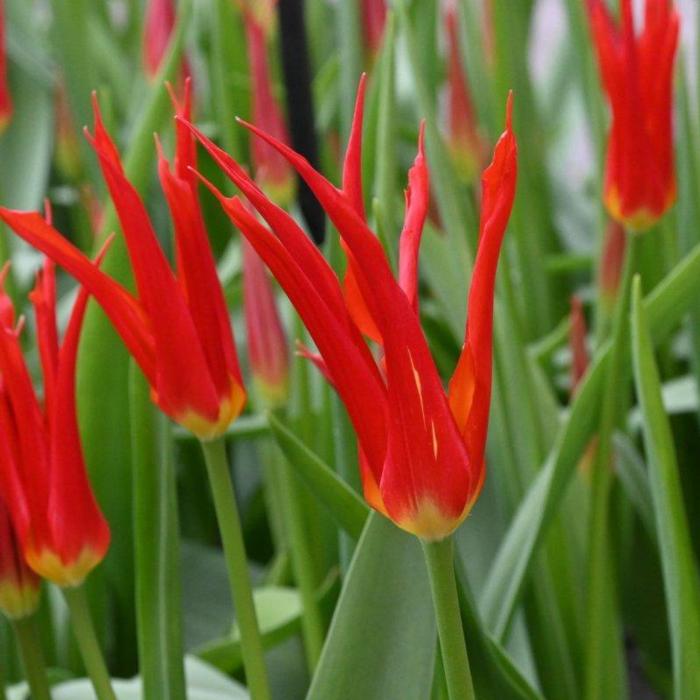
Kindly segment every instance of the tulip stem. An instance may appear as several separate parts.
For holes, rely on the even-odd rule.
[[[70,614],[72,628],[78,644],[86,670],[90,678],[98,700],[116,700],[116,696],[112,688],[109,674],[97,637],[93,623],[85,590],[83,586],[69,587],[62,589]]]
[[[226,454],[224,437],[201,442],[206,464],[222,541],[225,561],[241,639],[241,646],[246,677],[252,700],[269,700],[270,694],[265,665],[261,638],[254,603],[239,513]]]
[[[474,700],[475,696],[462,624],[454,566],[454,548],[452,536],[436,542],[422,542],[432,593],[444,670],[450,700]]]
[[[34,616],[30,616],[13,621],[13,627],[19,650],[24,670],[25,678],[28,683],[32,700],[51,700],[50,689],[46,672],[44,659]]]

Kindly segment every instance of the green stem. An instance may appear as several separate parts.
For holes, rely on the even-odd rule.
[[[612,456],[612,438],[618,416],[624,415],[625,390],[629,371],[623,367],[628,336],[628,323],[630,288],[636,264],[636,237],[628,234],[622,278],[618,291],[611,332],[612,347],[606,370],[607,383],[603,397],[596,458],[593,466],[589,528],[589,559],[587,599],[588,623],[586,677],[586,698],[593,700],[607,696],[612,692],[616,692],[624,681],[624,668],[619,637],[613,580],[614,573],[611,559],[609,539],[610,534],[609,515],[611,490],[613,481],[611,462]]]
[[[32,700],[51,700],[50,689],[46,673],[44,658],[34,617],[30,616],[13,621],[13,627],[20,653],[24,670],[25,678],[29,686]]]
[[[109,674],[94,628],[84,587],[80,587],[62,589],[70,614],[72,627],[88,674],[92,682],[98,700],[116,700],[116,696],[112,688]]]
[[[457,587],[454,568],[454,549],[452,537],[436,542],[422,542],[433,598],[443,663],[450,700],[474,700],[475,696],[461,619]]]
[[[226,455],[224,437],[201,442],[210,482],[224,553],[227,570],[240,633],[244,666],[249,689],[253,700],[269,700],[270,694],[265,665],[261,637],[257,620],[249,574],[241,523]]]

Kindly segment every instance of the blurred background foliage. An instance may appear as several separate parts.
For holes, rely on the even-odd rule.
[[[485,492],[457,536],[464,624],[479,698],[674,697],[671,640],[684,620],[669,616],[660,561],[668,554],[655,486],[658,453],[641,439],[662,422],[670,425],[692,548],[679,554],[697,571],[700,537],[699,407],[700,345],[700,227],[697,8],[681,2],[683,38],[677,64],[675,118],[679,199],[671,213],[639,243],[646,324],[656,347],[664,412],[640,410],[630,389],[617,422],[609,523],[608,614],[596,629],[587,606],[591,480],[584,455],[600,419],[610,311],[601,295],[600,269],[607,222],[601,203],[602,156],[608,122],[582,0],[459,0],[458,37],[484,153],[488,154],[502,128],[506,93],[513,88],[520,157],[517,201],[500,266],[495,323],[494,389]],[[354,439],[344,410],[312,366],[296,358],[286,414],[269,418],[255,399],[230,431],[229,445],[275,698],[314,698],[442,698],[439,674],[435,670],[436,636],[426,574],[417,543],[374,514],[369,518],[358,492]],[[195,82],[195,119],[205,132],[246,164],[249,133],[235,124],[233,116],[250,117],[251,87],[240,8],[231,0],[182,0],[173,49],[155,80],[147,80],[142,65],[144,3],[139,0],[6,0],[10,84],[15,106],[12,122],[0,140],[0,202],[14,208],[39,209],[48,196],[57,227],[87,251],[116,226],[93,155],[79,128],[91,122],[90,93],[97,90],[105,119],[124,156],[127,172],[146,200],[165,249],[173,242],[167,210],[156,180],[154,131],[172,152],[172,110],[162,80],[177,80],[181,53],[186,51]],[[441,371],[450,372],[461,346],[468,285],[477,232],[480,154],[467,177],[450,154],[446,125],[446,39],[439,0],[393,0],[382,42],[368,47],[359,1],[306,0],[304,4],[315,133],[321,170],[337,182],[360,71],[369,72],[364,161],[367,208],[391,260],[395,262],[406,174],[415,152],[419,120],[425,118],[434,207],[421,250],[422,320]],[[81,428],[93,483],[114,535],[107,561],[89,580],[91,600],[113,675],[126,679],[138,672],[134,529],[157,549],[165,544],[135,522],[133,488],[143,476],[130,439],[129,366],[125,350],[95,307],[87,320],[80,358],[79,392]],[[240,650],[204,467],[196,443],[177,429],[166,432],[177,480],[185,651],[241,681]],[[303,502],[313,581],[328,637],[316,669],[305,659],[302,606],[285,531],[279,527],[268,475],[286,459]],[[201,194],[243,362],[246,344],[242,315],[239,237],[208,193]],[[45,651],[57,679],[82,674],[81,666],[59,597],[47,588],[40,617]],[[572,399],[569,300],[576,293],[584,302],[592,367]],[[21,309],[40,259],[37,254],[3,231],[0,253],[12,262],[10,285]],[[0,667],[5,684],[22,678],[9,628],[0,620]],[[289,114],[299,108],[297,91],[285,91],[278,32],[270,48],[276,90]],[[606,688],[590,694],[591,639],[606,652],[596,662]],[[105,264],[109,273],[128,283],[124,249],[117,244]],[[303,337],[300,324],[280,296],[290,338]],[[330,227],[323,247],[334,264],[342,258]],[[228,187],[203,153],[199,166],[218,186]],[[69,308],[75,284],[61,277],[62,308]],[[627,347],[622,369],[631,381],[633,356]]]

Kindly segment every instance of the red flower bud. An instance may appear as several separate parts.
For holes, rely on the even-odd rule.
[[[635,31],[631,0],[621,0],[621,27],[616,25],[603,0],[588,0],[589,15],[603,83],[612,112],[612,124],[608,141],[604,190],[604,201],[611,216],[634,232],[644,230],[654,224],[676,200],[676,184],[673,154],[672,109],[673,70],[679,34],[679,17],[671,0],[645,0],[644,29],[637,35]]]
[[[247,333],[248,352],[251,371],[261,398],[269,408],[282,404],[287,399],[289,374],[289,350],[286,335],[278,311],[271,282],[263,262],[249,243],[245,239],[242,241],[243,257],[244,310]]]
[[[59,347],[55,316],[56,296],[53,264],[48,260],[39,275],[31,297],[35,309],[39,349],[44,381],[43,406],[36,395],[19,343],[19,329],[15,328],[11,314],[5,314],[0,325],[0,370],[3,380],[3,394],[0,403],[0,484],[26,563],[39,575],[61,586],[77,586],[105,556],[110,540],[109,529],[91,490],[84,462],[77,424],[75,393],[75,371],[78,342],[88,296],[86,289],[80,290],[62,343]]]

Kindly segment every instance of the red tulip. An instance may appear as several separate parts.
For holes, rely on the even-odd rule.
[[[243,240],[243,269],[244,307],[247,336],[248,355],[252,374],[261,397],[269,407],[285,402],[288,392],[289,368],[289,351],[286,335],[278,311],[271,282],[263,262],[249,243]]]
[[[381,46],[383,39],[386,20],[387,9],[385,0],[362,0],[361,15],[364,37],[367,49],[371,57],[376,56]]]
[[[611,221],[605,231],[599,276],[600,291],[602,300],[609,312],[613,311],[621,278],[626,246],[626,235],[623,227],[619,222]]]
[[[153,80],[157,74],[161,63],[167,51],[175,24],[176,16],[174,0],[149,0],[147,5],[144,26],[142,55],[144,70],[149,80]],[[183,78],[189,76],[190,72],[187,60],[183,58],[182,65]]]
[[[21,327],[15,327],[10,301],[2,291],[4,313],[0,322],[0,370],[3,380],[3,399],[0,403],[0,485],[26,562],[37,574],[61,586],[77,586],[105,556],[110,540],[109,529],[91,490],[84,463],[77,424],[75,390],[76,355],[88,294],[84,288],[79,292],[63,341],[59,347],[55,316],[56,296],[53,263],[47,260],[31,296],[35,310],[38,342],[44,382],[43,406],[37,397],[21,350],[19,336]]]
[[[5,129],[11,118],[13,110],[12,100],[9,88],[7,76],[7,64],[5,27],[5,17],[4,0],[0,0],[0,131]]]
[[[10,515],[4,503],[0,497],[0,611],[10,619],[19,619],[32,614],[38,608],[40,592],[40,578],[29,568],[24,559],[19,541],[11,521]],[[6,401],[4,394],[1,400]]]
[[[631,0],[621,0],[621,28],[615,24],[603,0],[588,0],[589,15],[603,82],[612,111],[612,125],[608,142],[604,191],[604,199],[610,216],[634,231],[647,229],[657,221],[676,200],[676,188],[673,155],[672,110],[673,69],[679,34],[679,18],[671,0],[646,0],[643,32],[635,34]]]
[[[482,164],[484,151],[483,144],[478,132],[473,104],[469,90],[468,78],[463,66],[459,39],[457,9],[455,2],[451,0],[447,4],[444,17],[446,33],[448,60],[447,103],[447,142],[456,170],[462,179],[468,182],[473,180]]]
[[[589,363],[589,357],[586,343],[587,329],[583,306],[581,299],[577,296],[572,296],[571,301],[569,343],[571,351],[571,394],[573,394],[584,376],[587,370]]]
[[[464,520],[479,493],[484,479],[484,454],[491,386],[492,315],[495,275],[501,243],[514,198],[516,174],[516,145],[512,130],[509,104],[507,129],[497,145],[493,162],[484,173],[480,241],[469,298],[469,316],[464,347],[446,394],[419,322],[417,291],[418,248],[428,204],[428,173],[422,145],[409,176],[406,217],[401,239],[398,281],[394,277],[384,250],[362,216],[361,141],[363,81],[345,165],[343,189],[336,188],[290,148],[253,126],[248,127],[282,153],[309,185],[344,240],[362,300],[376,330],[383,354],[380,362],[371,354],[335,273],[294,220],[270,201],[235,161],[192,126],[200,141],[268,224],[261,223],[237,197],[227,198],[209,184],[228,214],[269,267],[296,308],[319,349],[322,365],[346,406],[359,440],[364,491],[368,503],[406,530],[430,541],[445,538]]]
[[[252,116],[254,121],[276,138],[286,143],[288,142],[287,130],[280,104],[274,95],[267,54],[267,40],[273,25],[275,3],[270,1],[253,3],[249,2],[242,3],[252,84]],[[255,139],[251,145],[251,155],[257,181],[270,197],[284,204],[292,200],[294,190],[294,182],[293,171],[286,161],[277,151],[261,140]]]
[[[177,276],[173,273],[159,244],[145,208],[136,191],[126,178],[116,148],[105,129],[95,100],[95,136],[90,139],[98,155],[104,176],[121,223],[136,282],[136,297],[100,270],[37,214],[0,209],[0,216],[18,235],[53,259],[81,282],[102,306],[151,385],[154,400],[164,412],[203,440],[221,435],[242,410],[246,396],[237,359],[230,322],[201,212],[192,169],[196,165],[194,144],[190,133],[182,125],[177,130],[177,148],[173,171],[161,151],[159,159],[160,178],[170,208],[175,230]],[[178,111],[185,119],[190,114],[189,81],[185,103]]]

